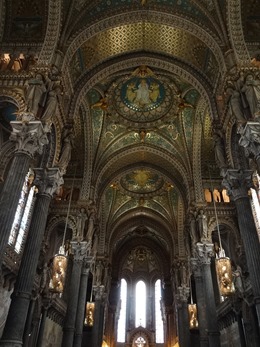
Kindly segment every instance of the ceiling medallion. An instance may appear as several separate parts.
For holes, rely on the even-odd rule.
[[[173,99],[171,90],[169,86],[155,77],[150,69],[143,66],[135,70],[130,78],[122,80],[117,86],[115,93],[115,98],[114,103],[118,113],[128,120],[137,123],[144,123],[156,121],[162,117],[168,112],[172,105]]]
[[[138,169],[131,172],[130,172],[121,178],[121,184],[124,189],[130,192],[135,193],[144,194],[151,193],[157,191],[162,188],[165,182],[164,181],[162,177],[157,174],[146,169]]]

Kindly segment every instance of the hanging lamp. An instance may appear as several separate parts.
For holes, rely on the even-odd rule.
[[[59,249],[59,253],[54,256],[53,258],[53,262],[51,272],[51,278],[49,284],[49,290],[54,293],[62,294],[64,289],[66,274],[67,267],[68,263],[68,259],[67,252],[65,245],[65,240],[67,229],[70,210],[75,179],[76,171],[76,166],[75,169],[71,190],[69,200],[68,209],[66,217],[66,221],[64,231],[62,243],[61,247]]]
[[[190,279],[190,283],[191,299],[191,303],[189,304],[188,305],[189,324],[189,328],[192,329],[197,329],[198,327],[197,311],[197,307],[196,303],[193,303],[192,288],[191,281]]]
[[[94,324],[94,320],[95,304],[92,300],[92,291],[91,293],[90,302],[89,300],[86,304],[86,312],[85,316],[84,325],[87,326],[92,327]]]
[[[232,270],[231,262],[230,258],[225,255],[225,252],[222,246],[220,231],[216,207],[216,203],[213,195],[213,202],[216,221],[219,244],[219,250],[218,255],[216,252],[216,259],[215,261],[218,284],[220,295],[224,297],[231,295],[234,291],[233,281]],[[212,180],[211,183],[211,189],[213,192],[212,185]],[[211,176],[210,179],[211,181]]]

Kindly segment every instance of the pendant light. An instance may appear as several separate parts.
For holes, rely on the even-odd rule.
[[[90,301],[86,303],[86,312],[85,316],[84,325],[87,326],[92,327],[94,324],[94,318],[95,304],[96,303],[92,302],[92,291],[91,294]]]
[[[233,281],[232,270],[231,262],[230,258],[225,255],[225,252],[222,246],[220,231],[216,207],[216,203],[213,195],[213,202],[216,221],[219,244],[219,250],[218,255],[216,252],[216,259],[215,261],[218,284],[220,295],[224,297],[231,295],[234,291]],[[212,181],[211,183],[211,189],[213,193],[212,185]],[[211,176],[210,179],[211,181]]]
[[[51,278],[49,284],[49,290],[54,293],[62,294],[64,289],[66,274],[67,267],[68,263],[68,259],[67,252],[65,245],[65,240],[67,229],[70,210],[75,179],[76,171],[76,165],[72,184],[69,200],[68,209],[67,213],[62,243],[61,247],[59,249],[59,253],[54,256],[53,261],[51,274]]]
[[[197,329],[198,327],[197,311],[197,307],[196,303],[193,303],[192,289],[191,280],[190,281],[190,287],[191,299],[191,303],[189,304],[188,305],[189,324],[189,328],[192,329]]]

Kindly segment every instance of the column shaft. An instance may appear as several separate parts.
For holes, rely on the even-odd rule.
[[[37,338],[37,342],[36,347],[42,347],[43,338],[44,334],[44,330],[47,316],[48,310],[47,306],[42,308],[42,313],[40,323],[39,330]]]
[[[86,301],[87,288],[88,280],[89,268],[88,270],[85,266],[87,265],[83,265],[83,268],[81,276],[79,293],[78,300],[77,310],[75,327],[75,331],[74,342],[73,347],[81,347],[82,341],[82,334],[83,330],[84,316]]]
[[[0,342],[0,345],[9,346],[13,345],[14,342],[16,346],[22,346],[22,342],[28,309],[30,304],[31,294],[39,256],[42,241],[46,223],[48,210],[51,198],[48,194],[38,194],[36,202],[34,212],[31,222],[30,228],[26,242],[24,251],[15,286],[12,296],[12,301],[9,310],[2,338]]]
[[[203,282],[201,274],[198,274],[194,273],[195,284],[196,290],[197,307],[198,313],[199,330],[200,334],[200,347],[208,347],[209,345],[207,333],[207,323],[206,310],[206,306],[205,299]]]
[[[70,283],[67,307],[66,315],[64,325],[63,332],[62,347],[73,347],[74,334],[75,330],[75,323],[77,311],[77,307],[79,291],[81,271],[82,265],[82,261],[73,260],[73,263],[71,277],[69,283]]]
[[[104,316],[104,304],[102,299],[97,299],[96,298],[95,303],[94,323],[92,334],[92,346],[101,347],[102,345],[103,336]]]

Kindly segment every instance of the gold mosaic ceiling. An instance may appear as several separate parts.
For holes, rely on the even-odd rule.
[[[154,23],[142,22],[126,25],[107,30],[99,33],[83,44],[81,48],[85,62],[85,66],[88,70],[93,65],[106,59],[113,56],[132,51],[153,51],[174,56],[179,58],[192,64],[199,68],[203,68],[204,60],[200,53],[204,53],[207,48],[203,42],[194,36],[182,30],[164,25]]]

